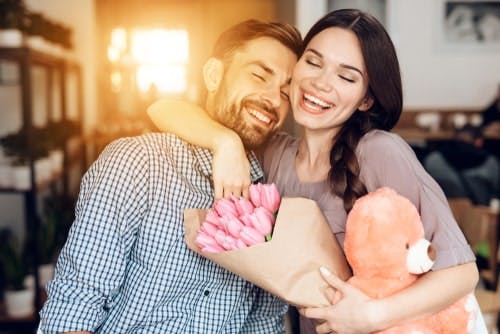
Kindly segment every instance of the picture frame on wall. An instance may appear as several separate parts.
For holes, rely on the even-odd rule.
[[[500,0],[439,0],[438,3],[440,7],[438,11],[439,41],[440,46],[452,50],[475,50],[484,51],[489,49],[496,50],[500,50]]]

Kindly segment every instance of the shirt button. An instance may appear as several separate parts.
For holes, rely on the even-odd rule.
[[[203,294],[205,295],[203,296],[208,296],[210,292],[208,291],[210,290],[205,290]]]

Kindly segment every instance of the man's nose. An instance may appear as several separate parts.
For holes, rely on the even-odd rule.
[[[280,106],[281,102],[281,87],[277,87],[279,88],[271,88],[265,91],[263,95],[265,101],[273,108],[277,108]]]

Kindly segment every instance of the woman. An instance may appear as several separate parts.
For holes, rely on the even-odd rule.
[[[373,300],[333,275],[323,275],[333,287],[341,290],[343,297],[337,304],[322,308],[302,309],[301,328],[303,333],[314,333],[316,323],[304,317],[317,319],[319,324],[316,329],[318,333],[366,333],[386,328],[400,322],[425,316],[440,310],[474,289],[478,279],[474,256],[450,211],[445,196],[437,184],[424,170],[405,141],[388,132],[398,121],[402,108],[402,93],[400,72],[395,49],[385,29],[374,17],[357,10],[347,9],[332,12],[320,19],[311,29],[304,39],[305,51],[295,67],[290,88],[290,99],[295,121],[304,128],[300,139],[282,133],[273,137],[259,155],[269,182],[276,182],[283,196],[304,196],[316,200],[324,212],[339,242],[343,244],[346,216],[357,198],[382,186],[389,186],[412,201],[419,211],[425,226],[426,238],[432,241],[437,250],[437,258],[432,271],[424,275],[411,287],[389,298]],[[149,115],[160,129],[173,132],[198,145],[206,146],[214,151],[214,179],[218,196],[230,193],[242,194],[241,185],[248,185],[248,178],[233,183],[248,171],[235,171],[245,153],[241,143],[231,132],[210,120],[205,113],[193,107],[176,114],[166,101],[159,101],[149,108]],[[207,131],[191,132],[188,125],[199,121]],[[224,177],[228,186],[223,190],[217,185]],[[264,124],[266,117],[259,117]],[[184,126],[178,122],[180,117]]]

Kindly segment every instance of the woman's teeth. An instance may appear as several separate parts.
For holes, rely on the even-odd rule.
[[[263,114],[253,109],[249,109],[248,112],[253,116],[259,120],[267,124],[269,124],[271,121],[271,119]]]
[[[304,98],[306,103],[312,107],[316,109],[317,109],[317,106],[321,107],[323,109],[327,109],[332,107],[332,104],[327,103],[312,95],[304,93]],[[313,105],[310,104],[312,103]]]

